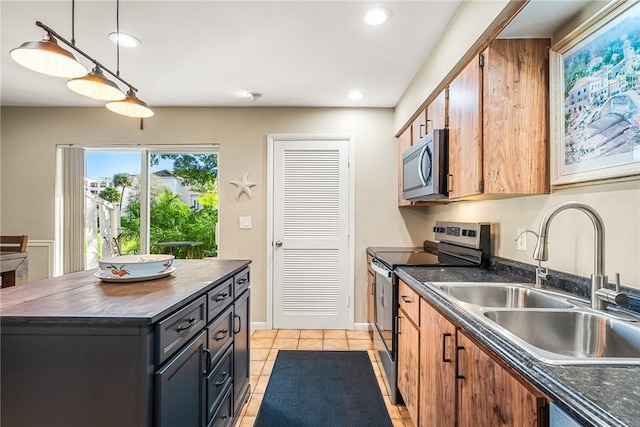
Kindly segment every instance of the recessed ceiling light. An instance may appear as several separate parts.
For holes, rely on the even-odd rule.
[[[136,47],[141,45],[141,41],[134,36],[129,34],[120,32],[120,33],[113,32],[109,34],[109,39],[115,44],[119,43],[120,46],[125,47],[130,47],[128,48]]]
[[[362,91],[358,90],[351,90],[347,95],[348,98],[353,100],[357,100],[363,98],[365,94]]]
[[[381,7],[380,7],[370,9],[365,13],[364,20],[368,25],[375,26],[380,25],[386,22],[391,16],[391,10]]]

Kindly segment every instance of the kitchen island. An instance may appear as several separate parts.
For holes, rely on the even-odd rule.
[[[230,425],[247,395],[249,387],[249,260],[175,260],[173,273],[161,279],[130,283],[106,283],[93,276],[96,270],[79,272],[0,290],[2,426],[159,426],[178,425],[185,426]],[[234,367],[232,376],[228,370],[230,366]]]

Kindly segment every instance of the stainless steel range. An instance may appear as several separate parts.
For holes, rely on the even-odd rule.
[[[374,298],[374,349],[378,352],[391,402],[398,404],[401,400],[397,386],[397,361],[398,345],[397,334],[398,312],[398,279],[394,271],[395,267],[408,266],[467,268],[479,268],[485,264],[490,255],[490,225],[486,223],[474,223],[437,221],[434,228],[435,236],[439,243],[425,241],[423,248],[373,248],[372,268],[375,272]]]

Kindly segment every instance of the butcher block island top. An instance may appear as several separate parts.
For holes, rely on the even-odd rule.
[[[204,259],[206,260],[174,260],[175,271],[167,277],[147,281],[115,283],[104,282],[93,275],[97,270],[82,271],[0,290],[0,314],[3,323],[88,323],[111,324],[133,323],[152,324],[169,314],[189,300],[201,295],[215,284],[228,278],[251,263],[247,260]]]

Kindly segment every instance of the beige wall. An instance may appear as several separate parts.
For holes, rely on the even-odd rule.
[[[412,211],[398,211],[396,202],[397,164],[397,147],[392,128],[393,111],[389,109],[250,108],[156,108],[156,117],[144,121],[144,130],[139,130],[139,121],[116,116],[103,108],[27,108],[5,107],[1,109],[0,178],[0,229],[5,234],[28,234],[31,239],[50,240],[54,238],[54,185],[56,144],[102,145],[123,144],[182,144],[208,142],[220,142],[219,173],[221,258],[252,259],[252,321],[265,321],[266,183],[266,134],[352,134],[355,138],[355,202],[356,322],[364,322],[366,318],[366,247],[376,245],[418,245],[425,239],[424,213]],[[228,183],[241,177],[245,172],[259,185],[252,188],[253,200],[241,196],[240,201],[235,200],[236,187]],[[252,230],[239,230],[238,216],[253,216]]]

